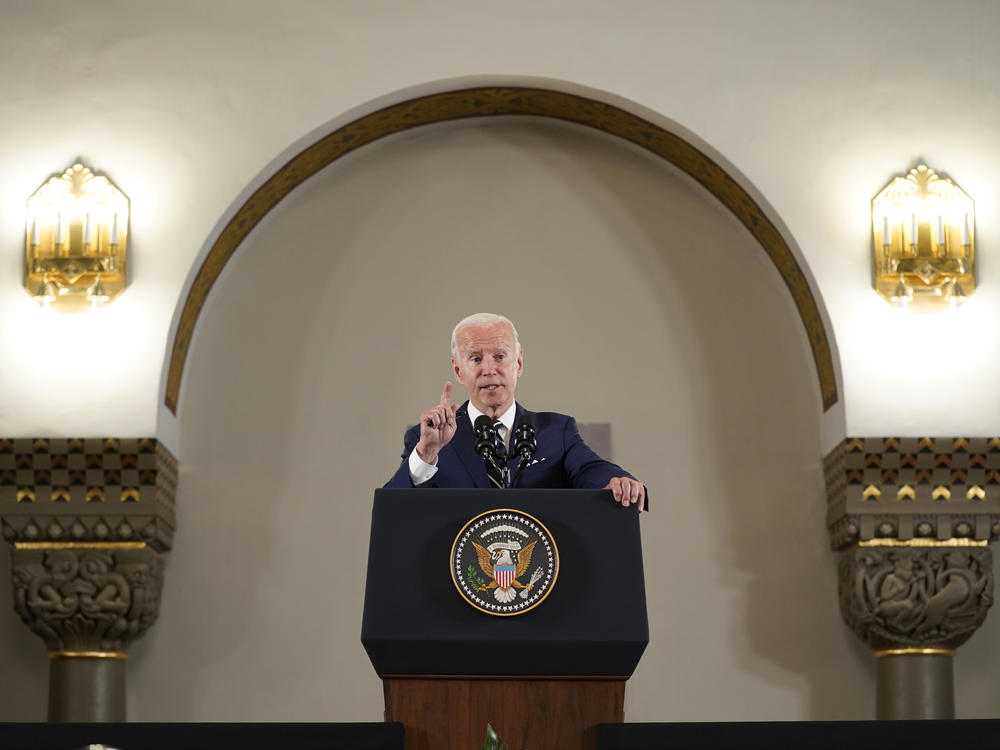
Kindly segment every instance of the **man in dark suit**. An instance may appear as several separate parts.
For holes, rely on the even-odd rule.
[[[421,413],[419,423],[405,434],[402,464],[385,486],[391,488],[420,487],[491,487],[483,459],[475,452],[473,424],[483,414],[500,423],[499,431],[502,439],[509,445],[512,426],[525,409],[514,401],[515,385],[523,370],[523,353],[513,324],[505,317],[488,313],[479,313],[462,320],[452,333],[452,366],[456,379],[468,390],[469,400],[460,406],[451,403],[451,381],[446,381],[439,403]],[[625,507],[635,504],[641,511],[645,504],[645,486],[620,467],[604,460],[591,450],[582,439],[572,417],[551,412],[534,413],[537,445],[531,461],[515,484],[520,487],[610,489],[616,501]]]

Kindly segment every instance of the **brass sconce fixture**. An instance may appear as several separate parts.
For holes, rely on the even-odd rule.
[[[105,176],[93,174],[87,167],[77,163],[60,175],[51,177],[27,200],[24,287],[42,305],[69,312],[105,304],[121,294],[126,284],[126,256],[129,215],[129,199]]]
[[[874,287],[878,294],[894,305],[922,312],[931,312],[962,304],[975,290],[974,236],[975,218],[973,200],[949,179],[941,177],[925,165],[919,165],[906,175],[894,179],[872,199],[872,220],[874,267]]]

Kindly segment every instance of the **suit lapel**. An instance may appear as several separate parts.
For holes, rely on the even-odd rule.
[[[491,484],[483,460],[475,451],[475,439],[467,408],[467,402],[456,411],[456,432],[451,444],[467,472],[472,479],[474,486],[478,488],[491,488]]]

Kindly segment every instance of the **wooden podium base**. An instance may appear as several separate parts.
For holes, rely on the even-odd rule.
[[[532,677],[383,676],[386,720],[405,724],[407,750],[477,750],[482,746],[488,722],[512,750],[597,750],[597,723],[624,721],[625,677],[544,678]]]

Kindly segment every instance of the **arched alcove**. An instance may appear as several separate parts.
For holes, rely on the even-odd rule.
[[[170,348],[164,370],[164,406],[176,416],[187,356],[202,308],[213,285],[248,233],[294,188],[326,166],[361,147],[392,134],[432,124],[470,118],[506,115],[535,116],[567,121],[605,132],[634,144],[671,163],[704,186],[729,211],[744,224],[779,273],[793,299],[811,349],[824,411],[838,402],[838,367],[822,308],[796,253],[747,185],[735,173],[692,143],[679,127],[667,127],[607,101],[565,91],[523,86],[484,86],[416,96],[349,120],[316,140],[264,178],[261,185],[241,203],[202,256],[201,262],[188,283],[184,300],[173,322]],[[836,440],[843,436],[839,419],[830,431]]]
[[[403,428],[437,397],[448,372],[447,338],[454,321],[477,308],[506,312],[518,322],[525,350],[525,373],[517,395],[530,408],[571,412],[584,422],[611,422],[614,457],[648,483],[655,509],[642,520],[652,643],[628,689],[627,720],[865,718],[871,704],[867,657],[840,622],[833,590],[834,562],[827,549],[819,452],[822,401],[816,385],[815,351],[782,275],[755,235],[711,193],[678,167],[621,138],[552,118],[522,117],[448,121],[400,132],[335,160],[282,200],[241,242],[239,263],[227,264],[199,310],[198,335],[189,342],[180,438],[181,490],[177,536],[156,636],[136,644],[130,677],[132,716],[139,720],[378,720],[382,692],[358,641],[371,493],[396,467]],[[399,577],[384,584],[403,587],[416,572],[401,560]]]

